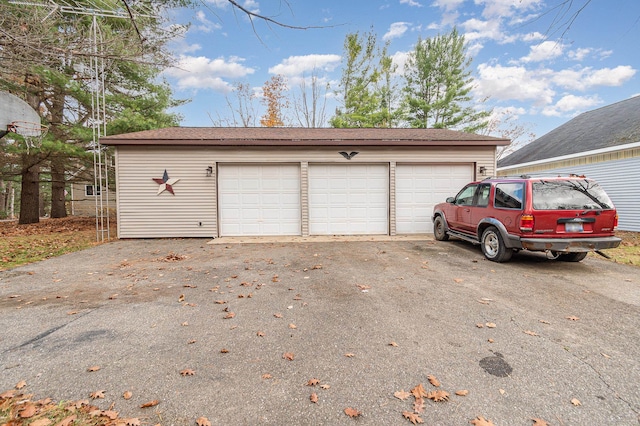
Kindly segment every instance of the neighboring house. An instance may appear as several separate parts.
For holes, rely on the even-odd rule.
[[[509,144],[509,140],[439,129],[237,128],[182,128],[176,127],[103,137],[100,143],[115,146],[118,237],[122,238],[255,236],[268,235],[389,235],[431,232],[432,206],[454,194],[469,181],[495,174],[496,147]]]
[[[76,216],[95,216],[101,207],[107,211],[115,211],[116,205],[116,196],[114,188],[109,188],[109,196],[103,196],[102,191],[100,186],[95,186],[93,182],[72,182],[70,185],[71,189],[70,198],[70,214]]]
[[[640,95],[632,98],[582,114],[511,154],[498,162],[498,174],[502,176],[528,174],[570,174],[585,175],[598,181],[608,193],[618,210],[620,230],[640,231],[640,198],[637,194],[640,184]]]

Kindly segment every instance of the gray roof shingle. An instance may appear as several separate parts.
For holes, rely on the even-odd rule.
[[[222,146],[298,146],[313,145],[338,146],[342,145],[357,146],[419,146],[440,145],[444,146],[457,145],[508,145],[510,140],[443,129],[429,129],[391,128],[377,129],[297,128],[269,128],[265,127],[253,128],[235,127],[231,128],[213,127],[171,127],[167,128],[102,137],[100,142],[106,145],[199,145]]]
[[[503,167],[553,158],[632,143],[640,141],[640,95],[597,109],[583,113],[557,128],[521,148],[510,155],[498,161],[498,167]]]

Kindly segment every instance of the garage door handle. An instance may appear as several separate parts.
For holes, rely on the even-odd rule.
[[[464,211],[466,212],[470,212],[470,209],[469,208],[465,208]]]

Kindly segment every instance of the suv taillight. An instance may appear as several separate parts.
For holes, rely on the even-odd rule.
[[[614,221],[614,231],[617,228],[618,224],[619,217],[618,214],[615,214]]]
[[[520,230],[523,232],[528,232],[533,231],[534,225],[534,216],[532,215],[522,215],[520,219]]]

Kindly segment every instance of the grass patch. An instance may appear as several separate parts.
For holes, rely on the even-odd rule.
[[[18,225],[16,221],[8,221],[0,222],[0,270],[4,270],[18,266],[58,256],[67,253],[78,251],[97,245],[95,218],[77,217],[70,217],[61,219],[43,219],[38,224]],[[115,237],[115,228],[111,234]]]
[[[640,266],[640,233],[625,231],[620,231],[615,234],[622,239],[622,242],[618,248],[604,250],[604,253],[611,257],[611,261],[622,264]]]

